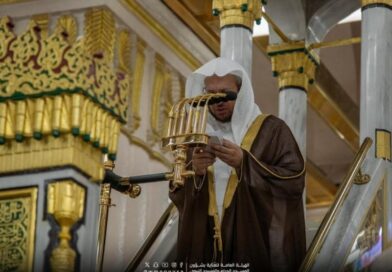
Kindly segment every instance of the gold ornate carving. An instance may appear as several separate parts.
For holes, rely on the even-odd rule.
[[[33,269],[34,243],[36,218],[36,205],[38,188],[33,187],[29,188],[6,190],[0,191],[0,271],[32,271]]]
[[[114,17],[111,11],[105,8],[93,8],[86,12],[85,17],[85,43],[86,49],[89,54],[99,56],[101,55],[104,60],[111,62],[113,61],[114,54],[115,38],[116,33],[115,28],[115,22]]]
[[[305,49],[304,42],[295,42],[297,43],[274,45],[268,46],[268,53],[271,57],[271,60],[273,75],[278,77],[279,81],[279,89],[287,87],[297,87],[308,91],[308,84],[313,83],[315,75],[316,62],[311,55],[309,55]]]
[[[171,34],[158,22],[151,16],[134,0],[121,0],[121,3],[124,4],[127,9],[133,13],[155,34],[170,48],[174,51],[177,56],[181,59],[193,70],[197,68],[201,65],[200,61],[196,59],[192,53],[181,45],[172,34]]]
[[[36,97],[66,92],[81,92],[97,102],[104,108],[125,121],[125,115],[126,105],[125,100],[128,93],[129,83],[129,77],[115,72],[112,68],[113,64],[88,55],[82,39],[71,45],[68,44],[59,28],[46,39],[41,41],[35,21],[31,21],[28,30],[16,38],[10,27],[11,23],[8,17],[3,17],[0,22],[0,33],[1,37],[0,44],[0,78],[0,92],[2,100],[14,98],[16,95],[18,99],[28,96]]]
[[[48,214],[52,214],[60,226],[61,230],[59,236],[60,241],[58,246],[52,251],[50,259],[51,271],[75,271],[75,261],[76,255],[75,250],[71,248],[69,242],[71,238],[70,230],[73,225],[83,217],[84,209],[85,189],[73,181],[71,180],[65,180],[63,181],[56,182],[48,184],[47,195],[47,210]]]
[[[362,7],[364,7],[368,5],[375,4],[383,4],[387,5],[392,6],[392,0],[364,0],[360,1],[362,2]]]
[[[67,42],[71,44],[75,42],[77,38],[78,32],[78,27],[77,22],[74,16],[70,15],[61,15],[57,21],[56,27],[57,31],[65,33],[66,35],[65,40],[66,38]]]
[[[391,161],[391,132],[386,130],[380,129],[376,129],[376,158],[380,158]]]
[[[168,69],[165,69],[164,72],[164,81],[166,85],[167,89],[165,93],[164,107],[163,111],[164,111],[166,121],[170,111],[170,110],[174,103],[173,93],[174,91],[174,84],[172,83],[173,79],[172,73],[173,72]],[[167,127],[167,124],[165,124],[164,132]]]
[[[141,91],[144,72],[145,55],[144,52],[146,46],[145,42],[138,38],[137,44],[135,65],[133,71],[132,85],[131,94],[131,117],[130,124],[132,133],[139,128],[141,120],[140,113],[140,107]]]
[[[130,184],[128,189],[125,193],[130,197],[132,198],[136,198],[140,195],[142,190],[140,185],[136,184]]]
[[[9,17],[0,18],[0,145],[10,145],[13,139],[21,143],[18,148],[24,152],[32,152],[32,146],[36,146],[34,150],[46,155],[50,153],[47,149],[53,147],[51,137],[62,137],[69,134],[82,137],[86,144],[90,143],[104,153],[109,153],[109,158],[114,159],[117,148],[117,138],[120,127],[119,122],[125,122],[127,107],[127,98],[130,86],[130,78],[128,74],[113,68],[113,63],[101,54],[111,55],[114,50],[97,53],[96,48],[101,48],[102,42],[88,48],[95,52],[93,56],[88,54],[85,44],[85,39],[79,39],[73,42],[77,34],[76,22],[72,16],[61,16],[58,21],[56,28],[46,39],[41,36],[41,29],[37,24],[37,20],[31,20],[27,30],[17,37],[12,30],[13,26]],[[97,11],[102,15],[91,15],[88,31],[89,41],[91,35],[106,35],[108,30],[97,33],[95,23],[109,24],[110,18],[106,11]],[[8,151],[13,150],[10,146],[2,147],[3,151],[0,155],[5,161],[2,165],[7,165],[11,168],[0,168],[0,171],[6,171],[25,170],[4,156]],[[97,178],[101,176],[102,165],[92,172],[88,166],[75,165]],[[98,151],[91,160],[101,161],[101,156]],[[46,160],[41,160],[50,162],[47,166],[59,166],[59,161],[53,162]],[[19,161],[19,165],[36,165],[33,163]],[[30,155],[23,156],[19,153],[19,159],[26,158]],[[39,167],[47,167],[41,163],[36,163]],[[71,159],[67,162],[76,162]],[[36,140],[40,142],[37,146]]]
[[[164,97],[162,97],[162,93],[165,86],[164,65],[164,61],[162,57],[156,54],[155,59],[155,74],[151,99],[151,117],[150,115],[151,128],[149,137],[149,141],[153,144],[159,141],[163,135],[162,133],[163,127],[159,124],[164,124],[164,120],[160,117],[165,117],[161,107],[164,107]]]
[[[221,28],[228,25],[242,25],[252,30],[253,28],[253,21],[255,20],[258,22],[261,18],[261,0],[213,0],[212,6],[214,15],[220,15],[220,26]]]
[[[47,38],[49,29],[49,14],[38,14],[40,15],[36,15],[32,16],[32,20],[34,20],[39,28],[40,28],[40,32],[41,38]]]
[[[354,179],[354,183],[358,185],[360,185],[368,183],[370,180],[370,176],[367,174],[363,174],[361,169],[360,168],[357,174]]]
[[[11,42],[15,40],[16,36],[12,31],[13,25],[11,20],[10,17],[6,16],[7,17],[1,17],[0,20],[0,58],[1,60],[5,59],[6,55],[9,54],[8,46],[9,46]],[[6,71],[10,72],[10,68]],[[1,87],[1,82],[0,85]]]
[[[117,41],[118,49],[118,63],[119,61],[118,68],[121,70],[125,73],[129,73],[129,72],[131,65],[131,36],[129,31],[124,29],[123,29],[118,32],[118,43]]]

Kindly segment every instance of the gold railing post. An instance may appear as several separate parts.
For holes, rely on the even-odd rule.
[[[105,247],[106,234],[108,217],[109,207],[112,206],[110,197],[111,191],[111,187],[110,183],[102,183],[101,186],[100,200],[99,223],[98,235],[97,254],[96,265],[97,271],[102,271],[103,262]],[[109,160],[104,163],[105,169],[109,170],[113,170],[115,164]]]

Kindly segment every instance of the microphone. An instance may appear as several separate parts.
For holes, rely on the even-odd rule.
[[[222,97],[215,97],[211,99],[210,100],[208,104],[210,105],[222,102],[225,102],[235,100],[237,99],[237,93],[232,91],[227,91],[225,92],[226,96]]]
[[[227,94],[223,97],[215,97],[211,98],[208,102],[208,105],[211,105],[216,104],[221,102],[225,102],[235,100],[237,99],[237,93],[233,91],[226,91],[225,94]],[[200,104],[200,106],[204,106],[205,105],[205,101],[201,101]],[[198,102],[196,102],[191,106],[196,107],[198,103]]]

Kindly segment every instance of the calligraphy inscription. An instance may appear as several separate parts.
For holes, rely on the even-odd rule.
[[[34,232],[35,210],[35,201],[32,197],[31,193],[36,192],[36,188],[32,189],[9,190],[0,192],[0,271],[27,271],[31,270],[32,242],[34,237],[30,237],[33,229]]]

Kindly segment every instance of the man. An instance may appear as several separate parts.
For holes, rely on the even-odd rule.
[[[234,92],[238,93],[236,101],[222,102],[209,106],[210,114],[206,133],[218,133],[224,137],[222,145],[212,143],[209,148],[194,148],[192,156],[192,166],[196,174],[194,178],[187,179],[183,188],[178,188],[169,194],[179,211],[179,225],[177,255],[179,261],[184,261],[189,265],[195,263],[207,263],[238,264],[249,265],[249,271],[297,271],[305,254],[305,229],[302,196],[304,185],[304,162],[298,147],[287,125],[277,117],[263,115],[255,103],[251,83],[244,69],[238,63],[222,58],[216,58],[198,69],[188,78],[186,87],[187,97],[193,97],[203,92]]]

